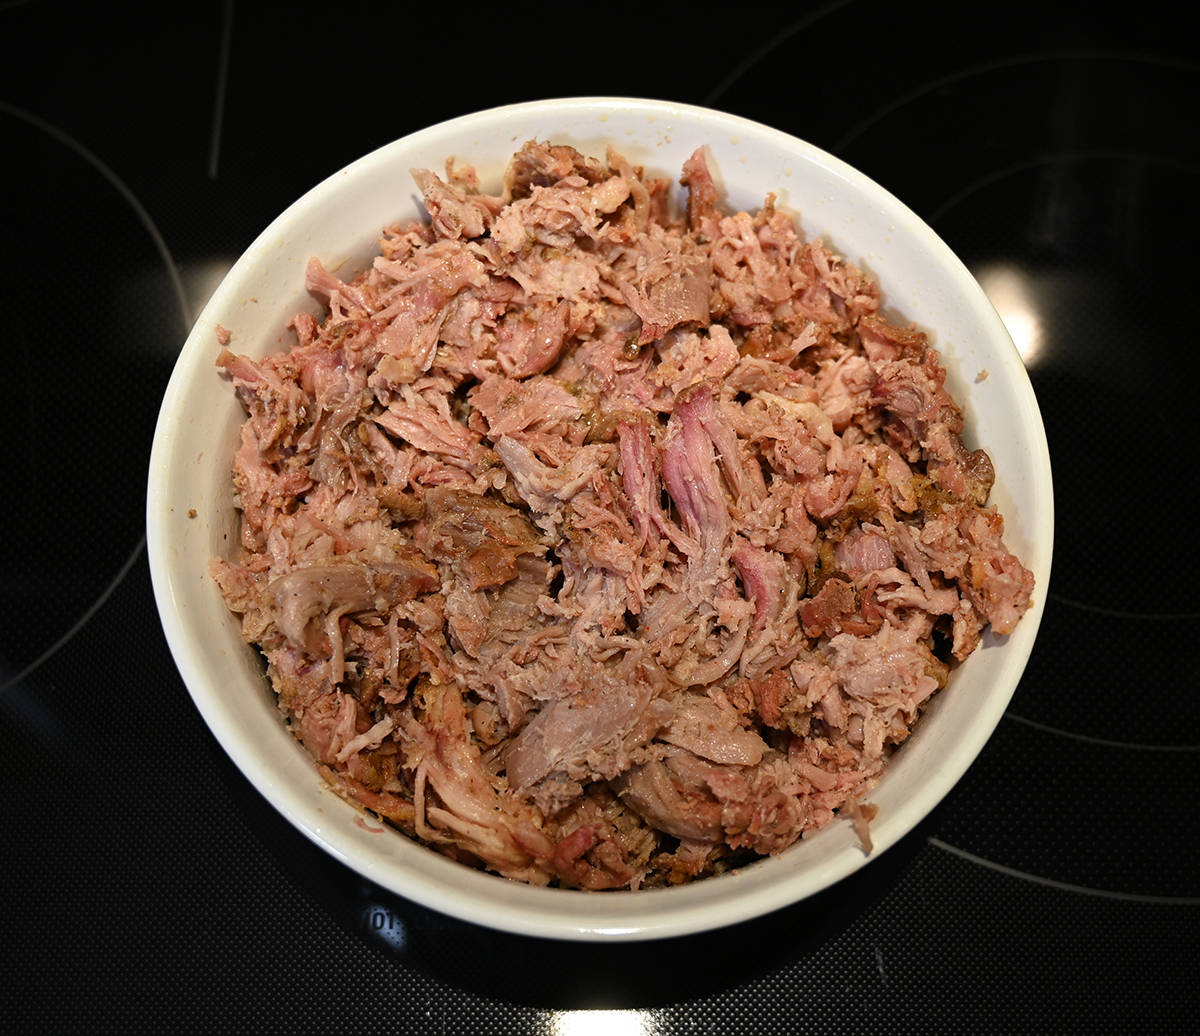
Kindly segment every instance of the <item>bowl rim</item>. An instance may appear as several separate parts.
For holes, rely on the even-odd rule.
[[[508,932],[559,939],[617,941],[662,938],[716,929],[760,916],[820,892],[886,852],[940,803],[977,757],[1005,711],[1028,660],[1047,598],[1053,537],[1053,484],[1045,429],[1029,377],[1001,319],[970,271],[933,229],[887,189],[842,160],[800,138],[745,117],[698,105],[633,97],[580,96],[527,101],[484,109],[439,122],[381,145],[324,178],[285,208],[246,248],[196,318],[179,353],[162,400],[151,449],[146,502],[147,553],[154,595],[167,644],[188,692],[222,748],[251,784],[300,832],[342,863],[393,893],[454,918]],[[1012,372],[1031,440],[1030,473],[1041,507],[1031,516],[1038,559],[1023,558],[1037,576],[1036,597],[1018,627],[1022,651],[1006,656],[1005,691],[988,695],[966,737],[957,740],[950,765],[937,767],[906,808],[872,822],[875,849],[868,859],[850,843],[802,874],[804,879],[760,880],[755,876],[781,856],[681,887],[598,893],[526,886],[470,869],[412,841],[413,848],[431,858],[419,868],[406,867],[403,857],[357,856],[342,834],[315,816],[311,790],[282,783],[211,687],[196,649],[196,632],[188,629],[175,596],[179,574],[171,563],[167,504],[171,468],[165,462],[191,378],[211,361],[201,332],[210,332],[216,314],[225,310],[253,259],[297,214],[317,206],[347,178],[386,161],[391,154],[489,123],[550,111],[579,117],[616,108],[661,118],[684,117],[719,123],[721,130],[744,134],[777,146],[865,192],[917,233],[991,340],[1008,343],[1019,369]],[[715,898],[707,889],[719,882],[729,893]]]

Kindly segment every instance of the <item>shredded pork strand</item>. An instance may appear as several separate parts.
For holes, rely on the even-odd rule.
[[[923,332],[884,319],[877,284],[818,240],[804,240],[770,196],[759,213],[725,213],[701,149],[685,163],[686,214],[670,214],[668,181],[647,176],[610,149],[603,164],[566,147],[530,141],[511,160],[500,196],[479,193],[471,170],[414,171],[430,219],[385,228],[374,264],[346,282],[312,259],[305,280],[326,313],[294,317],[295,345],[259,361],[222,349],[218,360],[248,411],[232,471],[242,518],[240,556],[210,566],[223,597],[261,653],[289,724],[339,793],[442,852],[517,880],[591,890],[685,883],[785,848],[842,813],[869,847],[867,793],[953,667],[977,647],[985,628],[1009,634],[1029,604],[1034,578],[1004,545],[1002,517],[987,503],[994,475],[988,455],[963,445],[963,414],[945,389],[945,370]]]

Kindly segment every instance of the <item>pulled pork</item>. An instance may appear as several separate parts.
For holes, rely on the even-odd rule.
[[[670,215],[667,181],[648,177],[610,150],[604,163],[535,140],[513,158],[500,196],[480,194],[471,170],[416,171],[430,221],[386,227],[374,265],[345,282],[312,259],[306,286],[328,306],[324,318],[294,317],[295,345],[258,362],[222,349],[218,360],[249,412],[232,468],[242,519],[238,560],[213,560],[211,572],[249,642],[259,646],[289,724],[339,792],[449,856],[521,881],[594,889],[682,883],[785,848],[842,812],[863,832],[872,809],[861,800],[953,666],[977,647],[985,627],[1009,634],[1029,603],[1033,577],[1004,546],[1002,517],[986,504],[994,475],[987,454],[964,447],[962,412],[944,389],[945,371],[922,331],[892,326],[880,315],[878,286],[772,207],[726,215],[701,150],[684,165],[687,213]]]

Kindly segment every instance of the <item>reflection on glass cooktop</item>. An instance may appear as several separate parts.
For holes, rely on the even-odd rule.
[[[0,651],[0,743],[6,750],[0,864],[14,892],[4,914],[2,1011],[17,1028],[256,1024],[311,1028],[391,1023],[406,1031],[514,1031],[557,1034],[787,1031],[866,1028],[1178,1028],[1195,1012],[1200,846],[1192,805],[1200,760],[1200,701],[1194,652],[1197,489],[1182,420],[1200,372],[1190,333],[1199,150],[1200,70],[1188,35],[1161,16],[1102,15],[1082,5],[920,15],[875,2],[833,2],[800,15],[753,7],[745,20],[678,15],[664,44],[638,7],[579,13],[527,5],[446,19],[367,6],[266,8],[228,2],[119,28],[105,13],[37,0],[0,6],[0,28],[12,59],[0,65],[0,124],[8,144],[4,338],[10,360],[2,428],[10,459]],[[158,630],[143,553],[144,478],[158,401],[187,326],[225,269],[285,204],[351,159],[414,128],[489,105],[559,94],[653,95],[719,107],[769,123],[832,151],[889,188],[940,234],[970,267],[1008,327],[1035,384],[1049,438],[1056,485],[1055,567],[1039,643],[1009,711],[979,761],[933,816],[869,868],[805,903],[718,934],[620,948],[559,945],[495,933],[435,915],[378,889],[311,845],[269,808],[222,754],[188,699]]]

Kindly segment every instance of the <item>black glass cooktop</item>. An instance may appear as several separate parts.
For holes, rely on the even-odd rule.
[[[1156,1031],[1184,1029],[1200,1010],[1200,694],[1196,461],[1188,432],[1200,375],[1193,311],[1200,232],[1200,53],[1185,23],[1152,6],[1098,14],[1090,4],[929,7],[846,0],[804,9],[677,10],[662,22],[636,4],[569,10],[527,4],[473,11],[359,4],[263,7],[231,0],[121,18],[100,7],[32,0],[0,4],[0,132],[5,140],[3,290],[5,496],[0,629],[0,875],[0,1015],[7,1030],[376,1029],[437,1033],[638,1034],[854,1031]],[[1054,466],[1057,516],[1054,573],[1039,642],[1011,706],[981,757],[944,803],[904,841],[860,873],[800,905],[731,929],[659,943],[596,947],[504,935],[430,913],[374,886],[307,843],[246,783],[205,728],[172,664],[154,610],[144,549],[144,486],[156,408],[189,324],[228,266],[270,220],[307,188],[364,152],[437,120],[510,101],[578,94],[649,96],[707,104],[768,123],[836,153],[889,188],[935,228],[978,276],[1022,351],[1042,407]]]

